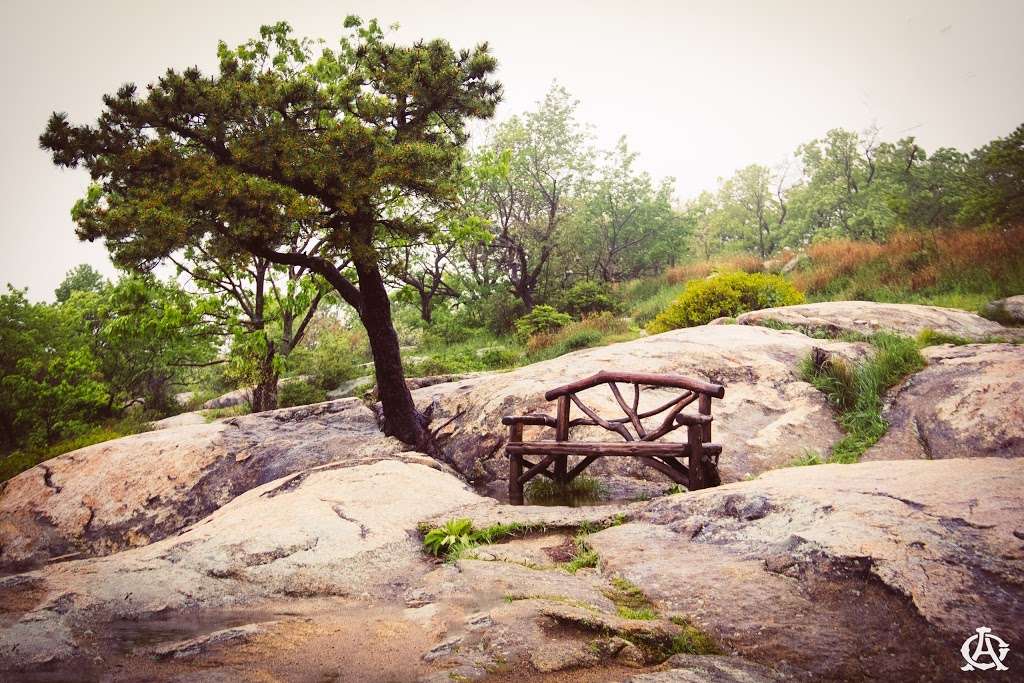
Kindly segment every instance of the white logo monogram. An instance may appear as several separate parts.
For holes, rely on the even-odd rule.
[[[1005,671],[1009,668],[1002,663],[1009,651],[1009,646],[1004,640],[993,634],[991,629],[986,627],[978,627],[975,634],[966,639],[961,648],[961,654],[966,662],[961,671],[986,670],[994,668],[998,671]]]

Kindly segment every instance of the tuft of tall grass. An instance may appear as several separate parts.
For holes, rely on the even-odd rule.
[[[895,334],[880,332],[869,337],[875,351],[868,359],[854,365],[840,358],[832,357],[818,368],[809,355],[802,363],[801,374],[803,378],[824,393],[839,415],[839,422],[847,435],[833,446],[830,462],[841,463],[856,463],[862,454],[885,434],[888,424],[882,416],[883,397],[886,391],[907,376],[922,369],[925,363],[914,340]]]
[[[598,479],[584,475],[580,475],[564,486],[544,478],[536,478],[527,485],[524,494],[527,502],[532,505],[560,505],[577,506],[599,502],[607,496],[607,487]]]

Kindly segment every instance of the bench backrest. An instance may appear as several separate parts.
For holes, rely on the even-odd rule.
[[[700,422],[703,432],[703,441],[710,442],[711,426],[710,422],[711,398],[724,398],[724,386],[676,375],[601,371],[594,375],[546,392],[546,400],[558,400],[558,407],[556,417],[556,439],[565,441],[572,426],[598,426],[617,433],[627,441],[653,441],[690,422]],[[606,383],[625,416],[606,420],[579,399],[578,393]],[[639,410],[641,387],[675,388],[683,390],[681,394],[658,407],[644,411]],[[683,417],[682,410],[694,401],[698,401],[698,414],[705,419]],[[631,403],[627,403],[618,387],[619,383],[632,384],[634,390]],[[664,414],[657,426],[649,430],[643,423],[644,419],[658,416]],[[586,418],[568,419],[572,403],[585,414]]]

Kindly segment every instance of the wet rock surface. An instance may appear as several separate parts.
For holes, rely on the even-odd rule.
[[[884,417],[890,425],[888,433],[863,455],[862,461],[904,459],[941,459],[959,457],[1024,457],[1024,346],[1008,344],[974,345],[929,347],[922,351],[928,363],[927,367],[894,389],[887,398]]]
[[[512,676],[522,680],[662,680],[763,681],[796,674],[826,680],[870,678],[881,667],[899,680],[953,680],[959,673],[958,647],[981,621],[1010,642],[1020,642],[1024,611],[1023,472],[1012,459],[986,458],[815,466],[774,471],[750,481],[628,505],[610,516],[599,508],[507,507],[481,498],[451,474],[417,464],[389,461],[351,467],[321,466],[253,489],[178,536],[111,556],[63,563],[0,580],[0,670],[67,672],[98,657],[124,680],[171,680],[217,661],[227,680],[271,676],[285,660],[314,677],[325,676],[342,660],[357,668],[347,680],[384,681],[401,667],[406,680],[452,680]],[[478,529],[497,520],[537,526],[444,565],[422,554],[417,528],[424,519],[440,520],[468,514]],[[198,633],[175,632],[113,652],[100,636],[129,623],[140,629],[178,614],[218,614],[226,610],[259,610],[265,617],[208,618]],[[396,660],[370,665],[375,648],[338,639],[338,632],[383,639]],[[597,563],[570,572],[565,561],[580,547],[596,550]],[[672,656],[692,647],[728,655]],[[330,658],[315,650],[329,642],[338,651]],[[318,605],[316,615],[303,613],[300,604]],[[306,659],[295,660],[295,649],[307,651]],[[1010,667],[1024,664],[1015,652]]]
[[[602,558],[602,571],[618,572],[644,588],[654,603],[667,610],[681,610],[730,650],[760,663],[783,663],[828,679],[864,679],[881,670],[900,680],[954,679],[959,670],[958,646],[983,622],[1014,643],[1024,637],[1024,547],[1019,538],[1024,501],[1020,494],[1024,473],[1016,460],[986,459],[934,462],[906,461],[794,468],[768,473],[755,480],[649,503],[635,522],[594,534],[589,542]]]

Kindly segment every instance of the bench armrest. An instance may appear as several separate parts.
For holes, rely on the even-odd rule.
[[[709,415],[697,414],[680,414],[676,416],[675,421],[679,424],[688,426],[709,424],[713,421],[713,417]]]
[[[521,416],[506,416],[502,417],[502,424],[508,426],[515,424],[557,427],[557,420],[552,416],[540,414],[532,414]]]

